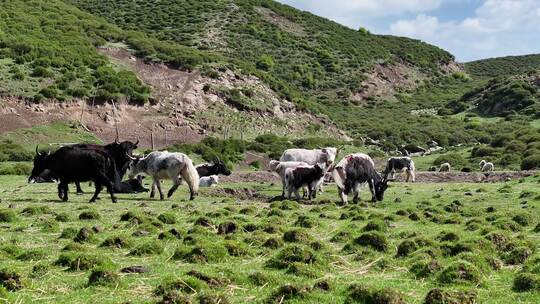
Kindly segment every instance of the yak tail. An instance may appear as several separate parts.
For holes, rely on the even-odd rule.
[[[346,176],[343,168],[341,167],[336,167],[332,172],[332,176],[338,188],[343,189],[345,189],[345,180]]]
[[[189,158],[185,158],[185,162],[183,167],[181,171],[180,172],[181,177],[186,181],[189,187],[190,191],[190,200],[194,199],[194,197],[198,195],[199,185],[199,175],[195,167],[192,162]]]

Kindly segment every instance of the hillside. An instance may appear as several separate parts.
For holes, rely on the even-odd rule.
[[[470,110],[485,116],[502,116],[514,113],[518,113],[533,118],[540,118],[540,69],[526,73],[513,76],[495,78],[491,80],[484,86],[479,87],[464,94],[459,101],[452,104],[455,112]]]
[[[540,54],[530,54],[532,55],[516,56],[510,56],[480,60],[466,63],[465,66],[466,71],[472,75],[482,77],[492,77],[516,75],[526,73],[536,69],[540,68]]]

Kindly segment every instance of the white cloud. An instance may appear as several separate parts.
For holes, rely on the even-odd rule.
[[[401,15],[407,13],[418,13],[431,11],[439,8],[443,0],[332,0],[278,0],[278,1],[331,19],[353,28],[357,26],[359,20],[363,20],[372,19],[380,17],[395,16]]]
[[[540,1],[534,0],[487,0],[475,11],[474,16],[460,20],[441,22],[437,17],[420,14],[413,19],[398,20],[390,25],[390,33],[398,35],[421,39],[440,46],[458,55],[458,58],[467,60],[475,58],[499,56],[510,54],[522,54],[530,52],[530,48],[524,42],[517,39],[530,39],[530,43],[537,44],[540,37],[538,30],[540,23],[539,13],[540,9]]]
[[[437,45],[453,53],[459,60],[463,61],[495,56],[512,55],[540,52],[540,0],[332,0],[277,0],[283,3],[323,16],[352,28],[366,27],[375,33],[381,33],[412,37]],[[464,8],[465,11],[456,12],[456,8]]]

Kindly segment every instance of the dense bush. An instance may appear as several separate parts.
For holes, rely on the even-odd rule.
[[[529,156],[522,160],[521,165],[521,169],[523,170],[527,170],[540,169],[540,154],[536,154],[536,155]]]
[[[33,159],[33,154],[25,149],[20,145],[14,143],[10,141],[4,141],[0,143],[0,162],[5,161],[16,161],[14,162],[23,161],[29,161]]]

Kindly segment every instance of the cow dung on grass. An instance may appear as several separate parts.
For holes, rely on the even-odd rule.
[[[61,222],[68,222],[72,221],[72,219],[70,215],[64,212],[60,213],[55,216],[56,221]]]
[[[168,231],[162,232],[158,235],[158,239],[163,240],[165,239],[169,240],[176,239],[181,239],[182,237],[182,233],[175,228],[173,228]]]
[[[280,250],[275,256],[271,258],[266,262],[266,266],[272,268],[282,269],[287,268],[293,263],[298,262],[308,264],[316,263],[319,259],[314,252],[310,248],[302,246],[296,245],[290,245]]]
[[[436,288],[429,291],[426,296],[424,300],[424,304],[450,304],[454,303],[465,304],[473,304],[477,303],[477,292],[473,290],[467,291],[451,291],[443,290],[439,288]]]
[[[95,240],[95,232],[92,230],[85,227],[84,227],[82,228],[81,228],[73,240],[76,242],[80,243],[87,242],[94,242]]]
[[[89,276],[88,281],[88,286],[104,286],[117,284],[119,280],[119,277],[117,273],[111,270],[103,269],[94,269]]]
[[[129,252],[129,255],[135,256],[154,255],[160,254],[164,252],[164,248],[161,243],[160,243],[156,241],[149,241],[144,243],[140,244],[134,248]]]
[[[17,216],[15,212],[12,210],[6,209],[2,209],[4,210],[0,210],[0,222],[5,223],[9,223],[14,222],[17,220]]]
[[[4,268],[0,270],[0,285],[5,287],[6,289],[10,291],[14,291],[18,290],[22,288],[21,276],[17,273],[16,272],[10,271]]]
[[[358,237],[354,240],[355,244],[363,246],[367,246],[372,248],[378,251],[385,252],[388,250],[388,242],[386,238],[382,233],[371,231],[372,232],[368,232],[364,233]]]
[[[186,247],[184,246],[177,248],[173,256],[174,259],[179,260],[183,260],[187,262],[194,263],[211,263],[223,261],[228,255],[228,250],[221,243],[201,242],[197,246],[193,247]]]
[[[307,230],[300,228],[296,229],[293,229],[285,232],[283,236],[283,240],[286,242],[297,243],[307,243],[313,240],[312,236],[311,236]]]
[[[513,285],[513,290],[517,292],[539,291],[540,289],[540,277],[538,274],[526,273],[520,273],[514,278]]]
[[[234,233],[237,229],[237,225],[236,223],[231,221],[227,221],[218,225],[218,234],[227,234]]]
[[[118,235],[120,236],[111,236],[104,240],[102,244],[100,245],[101,247],[120,248],[127,248],[131,247],[131,242],[128,236],[122,236]]]
[[[167,213],[163,213],[158,216],[158,220],[165,224],[174,224],[177,222],[175,214],[168,212]]]
[[[270,295],[271,296],[267,299],[267,303],[282,303],[287,300],[298,298],[302,298],[311,292],[311,288],[307,286],[294,284],[287,284],[280,287]]]
[[[481,282],[481,274],[477,267],[471,263],[463,260],[460,260],[453,262],[441,271],[438,276],[438,281],[443,284],[466,283],[470,283],[477,284]]]
[[[226,295],[218,294],[201,293],[197,298],[200,304],[228,304],[229,302],[225,296]]]
[[[397,291],[393,289],[389,288],[379,289],[372,288],[364,285],[357,284],[353,284],[349,287],[348,294],[348,301],[351,303],[362,303],[385,304],[403,304],[407,303],[403,300],[403,295]]]
[[[82,220],[99,220],[101,217],[99,213],[97,211],[93,210],[89,210],[81,213],[80,212],[79,219]]]
[[[107,266],[112,265],[112,261],[108,258],[96,255],[83,254],[74,252],[70,252],[61,254],[55,263],[55,265],[67,267],[71,271],[76,271],[92,269],[98,267],[103,267]]]

